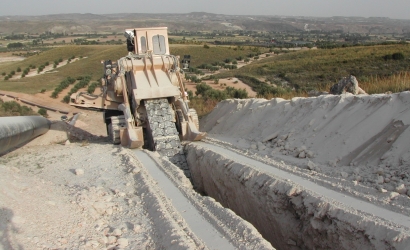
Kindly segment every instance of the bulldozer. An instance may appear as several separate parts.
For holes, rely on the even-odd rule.
[[[101,94],[96,95],[83,92],[78,92],[71,95],[69,104],[78,107],[96,109],[103,111],[103,118],[107,128],[107,134],[112,143],[132,148],[139,148],[143,147],[153,151],[159,151],[164,155],[171,157],[177,154],[181,154],[181,141],[197,141],[205,137],[206,133],[199,131],[199,122],[197,112],[188,106],[189,99],[183,83],[183,72],[179,64],[179,57],[170,54],[167,27],[156,27],[154,28],[140,28],[126,29],[124,34],[127,39],[127,55],[115,61],[108,60],[102,61],[104,71],[104,75],[101,80]]]

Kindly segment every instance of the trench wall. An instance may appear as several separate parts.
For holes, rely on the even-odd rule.
[[[229,208],[246,220],[253,224],[266,239],[277,249],[406,249],[410,246],[409,233],[392,225],[381,222],[369,215],[342,206],[337,202],[320,197],[296,184],[290,180],[280,179],[274,176],[266,174],[248,166],[227,158],[213,151],[195,144],[188,144],[186,148],[187,152],[187,161],[191,171],[192,179],[198,191],[212,197],[218,201],[225,207]]]

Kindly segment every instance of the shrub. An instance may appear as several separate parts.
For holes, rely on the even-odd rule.
[[[9,76],[5,76],[4,80],[6,80],[6,82],[9,78]]]
[[[70,99],[70,95],[66,95],[65,97],[64,95],[63,102],[65,103],[69,103]]]
[[[6,74],[6,72],[4,72],[3,71],[2,76],[5,76]]]
[[[206,44],[204,44],[203,48],[207,49],[211,48]]]
[[[40,93],[42,93],[46,92],[46,89],[41,89]]]
[[[32,109],[26,106],[22,106],[16,102],[15,101],[3,102],[0,98],[0,116],[15,116],[24,115],[22,116],[29,115],[34,115],[35,113]]]
[[[44,117],[48,117],[47,110],[43,108],[41,108],[38,110],[38,114],[42,115]]]
[[[53,91],[51,95],[52,98],[57,98],[58,97],[58,93],[60,92]]]
[[[98,82],[95,82],[90,85],[89,86],[87,90],[87,91],[89,94],[93,94],[96,88],[99,84]]]
[[[405,57],[403,53],[399,52],[397,53],[393,53],[392,55],[392,59],[395,60],[401,60],[405,59]]]
[[[19,66],[16,71],[17,72],[21,72],[21,68]]]

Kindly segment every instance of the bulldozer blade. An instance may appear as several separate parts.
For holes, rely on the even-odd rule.
[[[198,131],[195,125],[191,123],[188,123],[188,140],[191,141],[198,141],[204,138],[207,134],[206,132],[202,132]]]
[[[141,148],[144,144],[143,134],[142,127],[138,127],[133,129],[129,129],[125,128],[120,130],[120,133],[121,145],[132,149],[137,148]]]

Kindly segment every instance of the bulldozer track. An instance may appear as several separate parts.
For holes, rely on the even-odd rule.
[[[169,160],[183,170],[186,176],[190,177],[189,169],[187,164],[182,145],[181,144],[178,131],[177,131],[174,119],[174,112],[166,98],[161,99],[149,100],[145,102],[145,106],[147,113],[148,118],[149,130],[152,136],[153,149],[159,153],[160,155],[168,157]]]
[[[124,116],[114,116],[112,117],[111,118],[111,123],[108,125],[109,129],[108,130],[109,134],[109,138],[113,144],[120,144],[121,140],[120,139],[120,131],[121,127],[125,127],[126,125]]]

